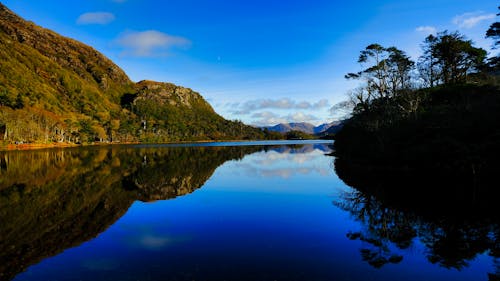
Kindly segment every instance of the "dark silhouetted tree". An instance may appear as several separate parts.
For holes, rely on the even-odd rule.
[[[411,78],[410,74],[414,66],[414,62],[402,51],[394,47],[386,48],[378,44],[371,44],[361,51],[358,61],[360,64],[368,66],[365,69],[357,73],[349,73],[344,77],[347,79],[364,79],[366,83],[362,89],[357,91],[355,99],[359,101],[368,101],[372,98],[383,98],[396,96],[399,91],[410,87]]]
[[[500,22],[494,22],[493,25],[492,23],[486,33],[486,38],[490,38],[496,41],[494,43],[495,46],[500,45]],[[500,11],[500,6],[498,8]],[[496,15],[500,15],[500,13]]]
[[[424,87],[433,87],[437,84],[439,80],[439,76],[438,61],[433,51],[433,46],[437,43],[437,38],[432,34],[426,37],[422,45],[422,49],[423,53],[420,57],[417,64],[418,71],[419,73],[419,77],[422,81]]]
[[[486,33],[486,38],[490,38],[494,40],[494,48],[499,45],[500,45],[500,22],[494,22],[493,25],[492,23]],[[489,71],[491,72],[498,73],[500,70],[500,56],[496,54],[496,56],[489,58],[488,63]],[[500,6],[497,8],[500,9]],[[496,15],[500,15],[500,13]]]
[[[426,39],[423,46],[424,53],[420,58],[421,69],[424,70],[423,76],[426,77],[425,81],[431,86],[438,84],[452,84],[463,83],[467,81],[467,75],[472,72],[480,69],[484,64],[487,53],[484,49],[474,47],[471,40],[466,40],[464,36],[457,32],[450,33],[445,31],[437,34],[437,36],[429,35]]]

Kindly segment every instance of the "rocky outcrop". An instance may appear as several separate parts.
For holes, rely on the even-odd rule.
[[[190,89],[175,85],[171,83],[166,83],[144,80],[137,83],[136,86],[137,95],[133,102],[135,103],[141,100],[150,100],[160,105],[164,105],[167,104],[178,107],[194,108],[192,106],[201,102],[206,103],[206,106],[210,107],[210,105],[204,101],[203,97],[198,93]]]

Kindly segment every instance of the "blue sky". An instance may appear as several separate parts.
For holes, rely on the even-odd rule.
[[[346,73],[361,70],[356,62],[360,50],[372,43],[398,47],[417,59],[421,42],[429,33],[446,30],[460,32],[480,46],[490,51],[492,41],[484,38],[485,31],[496,18],[498,2],[490,0],[348,1],[297,0],[281,1],[274,0],[232,1],[173,0],[165,1],[139,0],[74,0],[70,1],[50,0],[3,0],[3,4],[26,19],[92,46],[110,58],[126,71],[134,82],[145,79],[168,82],[191,88],[204,96],[219,114],[229,119],[238,119],[253,125],[272,125],[282,122],[308,122],[318,124],[337,119],[345,113],[335,110],[334,105],[346,99],[348,90],[356,87],[356,83],[343,78]]]

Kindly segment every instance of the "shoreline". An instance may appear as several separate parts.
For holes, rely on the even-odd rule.
[[[52,143],[50,144],[9,144],[0,146],[0,151],[5,151],[26,150],[32,150],[50,148],[56,148],[75,147],[80,146],[82,145],[67,143]]]
[[[137,142],[132,142],[128,143],[97,143],[85,144],[63,143],[56,143],[42,144],[38,143],[20,144],[8,144],[0,146],[0,151],[13,151],[36,150],[42,149],[63,148],[72,148],[76,147],[95,146],[113,145],[122,144],[140,144]]]
[[[103,146],[126,145],[173,145],[171,146],[180,145],[196,144],[225,143],[241,143],[248,142],[252,143],[259,142],[296,142],[301,140],[290,140],[282,139],[284,140],[210,140],[194,141],[172,142],[159,143],[135,142],[124,142],[102,143],[77,144],[71,143],[61,143],[39,144],[12,144],[0,145],[0,151],[14,151],[37,150],[41,149],[64,148],[84,147],[89,146]],[[323,141],[327,142],[329,140],[314,139],[317,141]],[[313,140],[302,140],[303,141],[315,141]]]

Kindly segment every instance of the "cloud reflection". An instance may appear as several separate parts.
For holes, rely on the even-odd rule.
[[[317,163],[314,159],[321,155],[324,155],[325,151],[310,148],[300,151],[292,151],[291,149],[271,151],[263,154],[254,155],[254,159],[245,163],[236,163],[238,170],[242,171],[245,176],[252,177],[277,178],[288,179],[296,175],[307,175],[316,173],[322,176],[326,176],[330,175],[332,171]]]
[[[152,251],[162,250],[165,248],[184,241],[189,240],[188,238],[179,236],[174,236],[165,232],[161,230],[154,229],[150,226],[139,225],[131,228],[127,229],[128,235],[126,235],[124,242],[130,247],[134,248],[138,248],[146,250],[154,250]]]
[[[139,245],[143,246],[144,248],[156,250],[157,249],[163,248],[173,241],[168,237],[167,237],[148,234],[143,236],[139,239]]]

